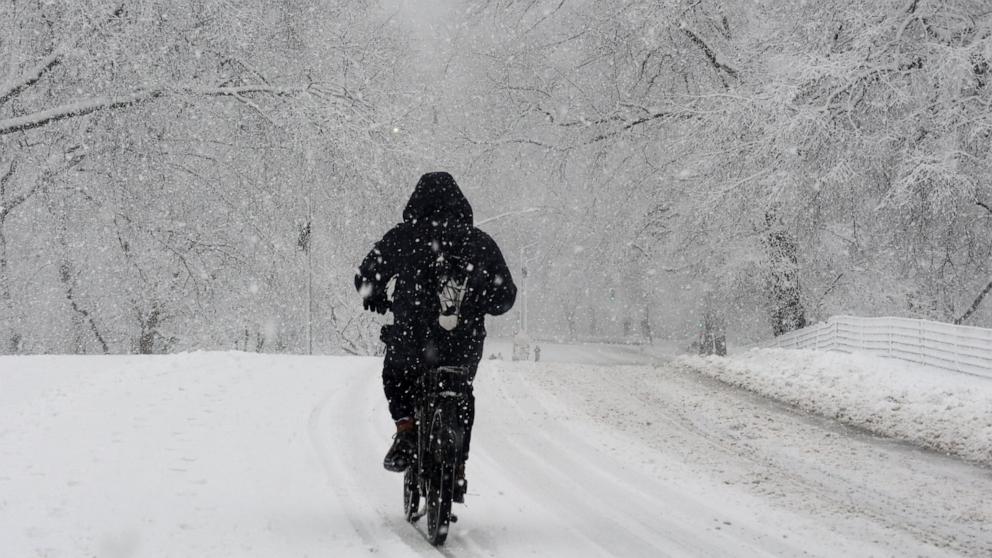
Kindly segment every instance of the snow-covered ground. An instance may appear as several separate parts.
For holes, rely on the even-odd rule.
[[[681,357],[677,363],[726,382],[799,407],[803,409],[884,435],[903,439],[943,452],[954,454],[992,466],[992,379],[924,367],[901,361],[863,354],[776,349],[754,349],[728,358],[712,357]]]
[[[441,554],[464,556],[988,556],[992,551],[992,477],[990,470],[809,416],[675,365],[617,366],[486,361],[477,378],[478,418],[469,470],[470,494]],[[157,357],[0,357],[0,556],[402,556],[439,554],[401,515],[401,477],[380,469],[391,429],[379,383],[379,360],[370,358],[294,357],[230,353],[200,353]]]

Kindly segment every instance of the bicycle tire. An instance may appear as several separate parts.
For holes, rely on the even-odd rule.
[[[455,449],[451,443],[451,429],[446,422],[445,412],[440,408],[436,408],[428,431],[431,457],[425,460],[422,467],[430,467],[427,472],[426,505],[428,540],[435,546],[442,545],[445,541],[449,530],[454,480],[454,463]]]
[[[444,544],[449,531],[453,490],[454,474],[454,464],[446,460],[440,463],[435,464],[429,476],[427,492],[427,516],[428,538],[432,545],[439,546]]]
[[[416,523],[419,519],[418,510],[419,512],[420,497],[417,474],[419,467],[414,464],[406,470],[404,477],[404,510],[407,521],[411,523]]]

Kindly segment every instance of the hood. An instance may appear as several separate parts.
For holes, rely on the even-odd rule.
[[[412,195],[403,212],[403,221],[410,223],[420,223],[431,221],[453,225],[471,226],[473,222],[473,214],[471,206],[463,194],[452,176],[445,172],[433,172],[422,175]]]

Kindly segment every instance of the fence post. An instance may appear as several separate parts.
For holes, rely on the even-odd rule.
[[[960,359],[960,337],[959,332],[960,331],[956,330],[954,336],[954,359],[955,371],[961,372]]]
[[[919,334],[918,345],[920,349],[921,364],[925,366],[926,365],[925,326],[924,322],[922,320],[918,320],[919,326]]]

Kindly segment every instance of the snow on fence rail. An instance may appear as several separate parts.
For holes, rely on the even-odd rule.
[[[956,325],[931,321],[893,317],[867,318],[848,316],[834,316],[827,321],[779,336],[763,346],[796,349],[831,350],[845,352],[866,352],[903,360],[927,366],[992,378],[992,329]]]

